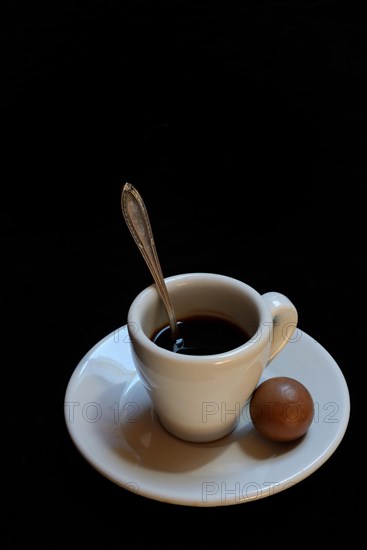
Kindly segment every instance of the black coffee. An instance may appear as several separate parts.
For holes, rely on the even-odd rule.
[[[162,348],[182,354],[193,355],[209,355],[218,354],[232,350],[242,345],[251,338],[242,328],[231,322],[215,316],[193,316],[188,318],[178,321],[178,326],[181,343],[176,345],[172,337],[172,333],[169,326],[165,326],[152,335],[152,341]]]

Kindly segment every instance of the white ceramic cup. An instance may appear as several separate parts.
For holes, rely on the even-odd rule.
[[[151,339],[156,330],[168,323],[165,309],[154,283],[143,291],[133,300],[128,312],[127,324],[134,362],[138,373],[151,399],[155,411],[163,426],[172,434],[184,440],[194,442],[207,442],[216,440],[228,434],[235,428],[245,405],[258,383],[264,369],[291,339],[297,326],[298,316],[296,308],[286,296],[277,292],[269,292],[262,295],[245,283],[228,276],[210,273],[188,273],[165,278],[178,321],[196,314],[218,316],[231,321],[246,331],[252,337],[241,346],[224,353],[204,356],[179,354],[159,347]]]

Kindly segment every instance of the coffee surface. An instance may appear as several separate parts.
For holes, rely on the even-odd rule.
[[[219,317],[213,316],[198,315],[183,319],[178,321],[179,335],[183,342],[182,345],[175,346],[170,327],[167,325],[161,328],[152,335],[151,340],[160,347],[177,353],[189,355],[209,355],[218,354],[232,350],[242,345],[250,339],[249,334],[243,329],[237,325],[229,321]]]

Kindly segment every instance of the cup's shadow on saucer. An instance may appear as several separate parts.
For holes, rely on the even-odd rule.
[[[221,455],[226,453],[229,447],[235,447],[237,455],[242,453],[252,460],[261,461],[276,457],[291,451],[299,442],[285,444],[272,442],[262,437],[254,428],[250,421],[242,419],[234,430],[228,435],[218,440],[207,443],[193,443],[182,440],[170,434],[161,424],[158,417],[144,388],[140,382],[136,380],[130,383],[129,388],[124,388],[120,402],[120,421],[115,433],[113,445],[113,452],[123,460],[150,470],[172,473],[182,473],[196,470],[214,461],[220,460]]]

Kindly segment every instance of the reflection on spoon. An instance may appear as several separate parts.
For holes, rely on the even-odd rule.
[[[156,249],[150,222],[146,208],[142,198],[136,188],[131,183],[126,183],[122,189],[121,202],[121,206],[124,217],[128,227],[154,279],[158,290],[167,311],[173,340],[174,340],[173,349],[176,352],[183,347],[183,341],[179,335],[178,326],[174,310],[167,288],[163,275]]]

